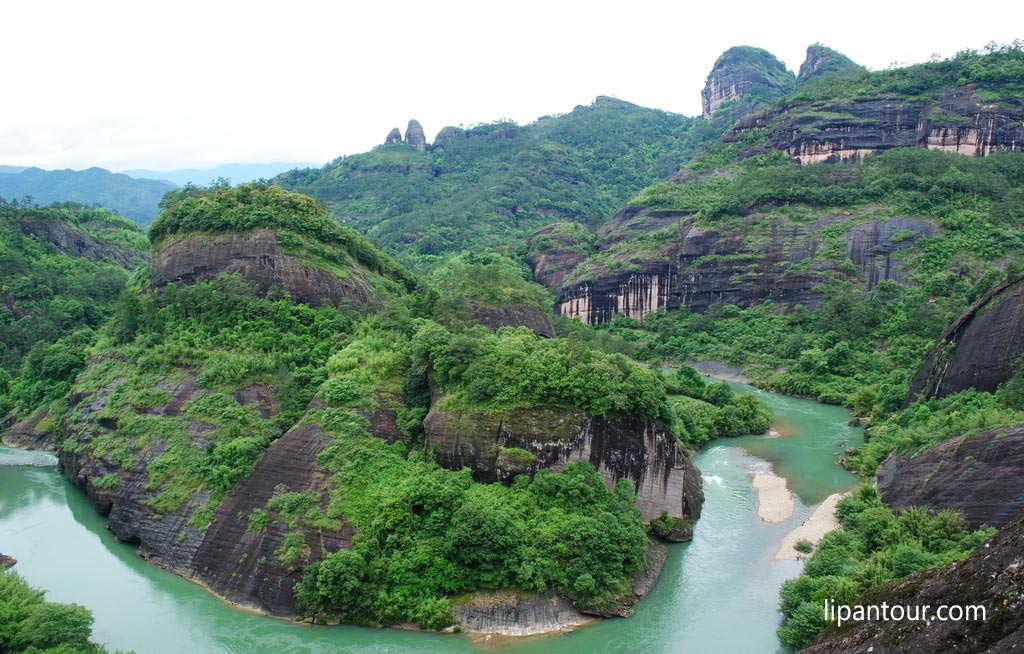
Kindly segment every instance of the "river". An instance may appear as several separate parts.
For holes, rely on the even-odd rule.
[[[850,416],[845,410],[802,399],[779,396],[732,382],[737,392],[755,392],[771,406],[781,437],[757,436],[717,440],[701,450],[696,459],[704,477],[706,502],[691,543],[673,546],[660,581],[632,618],[606,620],[569,634],[497,641],[476,646],[464,636],[346,627],[308,627],[234,609],[191,583],[148,564],[129,545],[118,543],[86,499],[57,472],[52,455],[0,448],[0,551],[18,559],[15,569],[33,585],[47,590],[49,600],[85,604],[95,615],[94,639],[114,649],[133,649],[139,654],[284,654],[313,652],[420,654],[492,651],[501,654],[677,653],[772,654],[781,650],[774,632],[778,624],[777,599],[781,582],[799,574],[801,562],[774,560],[782,536],[801,524],[827,495],[850,489],[858,479],[835,465],[836,453],[861,441],[861,430],[845,426]],[[783,523],[767,524],[758,520],[751,473],[770,468],[785,478],[797,499],[793,517]]]

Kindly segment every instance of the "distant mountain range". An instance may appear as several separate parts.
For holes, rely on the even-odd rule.
[[[64,201],[71,201],[91,205],[100,205],[143,225],[152,221],[159,211],[159,202],[168,191],[185,184],[207,185],[218,178],[227,178],[236,184],[263,178],[270,178],[290,169],[307,167],[311,164],[275,162],[262,164],[224,164],[210,169],[185,169],[169,171],[133,170],[116,173],[96,167],[85,170],[45,170],[38,168],[0,165],[0,198],[21,200],[28,196],[38,205]]]
[[[94,167],[83,171],[63,170],[48,171],[37,168],[28,168],[15,173],[9,170],[0,176],[0,197],[20,200],[30,196],[37,206],[53,202],[70,201],[105,207],[140,224],[147,224],[155,218],[161,198],[177,186],[168,182],[146,179],[140,179]]]
[[[278,162],[268,163],[240,164],[236,163],[223,164],[213,168],[203,169],[183,169],[167,171],[157,171],[142,169],[125,170],[121,172],[132,177],[167,181],[177,185],[184,185],[188,183],[204,186],[221,177],[230,179],[233,184],[238,184],[264,178],[269,179],[283,172],[298,168],[305,168],[321,164]]]

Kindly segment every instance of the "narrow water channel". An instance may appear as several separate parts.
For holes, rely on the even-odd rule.
[[[46,589],[50,600],[84,604],[96,615],[95,638],[113,648],[136,650],[137,654],[278,654],[335,652],[428,654],[487,650],[510,654],[666,653],[771,654],[781,649],[774,633],[778,623],[777,596],[781,582],[799,573],[801,563],[774,559],[782,536],[801,524],[827,495],[852,488],[857,478],[834,465],[842,450],[860,443],[860,430],[847,427],[848,412],[836,407],[772,394],[734,383],[737,392],[756,392],[772,407],[780,437],[756,436],[716,441],[703,449],[696,459],[704,477],[706,504],[691,543],[673,546],[661,580],[632,618],[603,621],[572,634],[474,644],[465,637],[349,627],[304,627],[234,609],[187,581],[149,565],[135,554],[133,547],[117,542],[87,500],[56,471],[53,456],[0,448],[0,551],[18,559],[15,569],[33,585]],[[785,479],[797,498],[795,514],[785,522],[770,525],[758,520],[751,474],[771,468]]]

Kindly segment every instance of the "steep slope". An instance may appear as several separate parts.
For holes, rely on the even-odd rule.
[[[135,224],[108,211],[70,204],[25,208],[0,203],[0,416],[6,416],[3,427],[63,394],[84,363],[84,348],[96,338],[95,331],[114,310],[115,302],[132,269],[148,259],[146,242]],[[31,426],[24,426],[34,434],[36,424],[46,416],[38,415]],[[36,441],[36,435],[30,435],[26,442]]]
[[[707,78],[705,86],[701,93],[703,118],[708,119],[720,112],[726,112],[732,121],[755,108],[767,104],[786,95],[794,89],[796,82],[794,75],[772,54],[762,49],[750,46],[736,46],[723,53],[716,61]]]
[[[865,72],[865,68],[857,64],[843,54],[816,42],[807,48],[805,60],[800,66],[796,82],[798,88],[812,81],[834,73],[842,73]]]
[[[173,184],[163,181],[133,178],[125,174],[115,174],[101,168],[93,167],[83,171],[61,170],[48,171],[37,168],[30,168],[17,173],[0,175],[0,197],[15,201],[30,195],[35,203],[75,202],[91,205],[100,205],[143,225],[150,223],[158,212],[158,204],[165,193],[175,188]]]
[[[412,621],[433,629],[452,625],[451,595],[511,586],[559,594],[583,610],[619,615],[638,600],[631,577],[647,573],[648,531],[683,539],[702,502],[699,474],[664,422],[669,413],[660,376],[630,361],[512,326],[488,327],[460,302],[443,303],[443,294],[519,298],[532,308],[526,280],[505,283],[496,262],[454,261],[437,273],[437,290],[426,294],[417,280],[350,229],[336,225],[314,200],[272,186],[250,185],[172,192],[151,231],[155,262],[148,276],[138,276],[60,413],[60,463],[65,474],[90,497],[120,539],[139,544],[141,554],[239,604],[276,614],[381,624]],[[602,436],[607,451],[641,468],[613,467],[602,456],[557,457],[521,469],[517,478],[486,478],[484,465],[444,467],[433,460],[428,411],[457,411],[490,415],[510,410],[537,421],[558,410],[617,425]],[[503,447],[504,458],[521,462],[534,455],[525,448]],[[329,289],[347,289],[339,299]]]
[[[947,652],[1006,654],[1019,650],[1024,643],[1024,598],[1019,590],[1024,586],[1024,518],[1009,525],[965,560],[954,564],[927,568],[905,579],[889,583],[865,595],[857,603],[864,605],[918,607],[929,606],[936,610],[941,606],[984,606],[985,619],[910,621],[912,620],[854,621],[840,627],[831,627],[810,645],[800,651],[805,654],[841,654],[857,652],[889,652],[896,654]]]
[[[428,146],[412,121],[403,143],[396,128],[385,144],[368,153],[341,158],[324,167],[280,174],[274,182],[325,201],[335,217],[367,234],[411,263],[429,264],[431,256],[446,256],[473,246],[508,248],[510,243],[555,219],[594,224],[642,187],[669,174],[686,161],[699,143],[718,136],[725,125],[708,126],[679,115],[647,109],[617,99],[598,97],[591,106],[579,106],[566,115],[543,117],[526,126],[503,122],[465,129],[446,126]]]

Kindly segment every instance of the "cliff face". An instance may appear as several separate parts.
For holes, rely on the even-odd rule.
[[[941,150],[974,156],[984,156],[1000,150],[1019,150],[1024,148],[1024,101],[1009,96],[996,102],[982,100],[974,86],[949,89],[938,101],[884,97],[810,102],[796,101],[742,119],[722,140],[737,143],[752,131],[764,132],[767,144],[763,149],[783,151],[803,163],[851,161],[894,147],[916,147]]]
[[[474,318],[482,324],[493,329],[504,327],[524,326],[530,329],[537,335],[552,338],[556,336],[554,328],[546,312],[531,306],[512,304],[514,305],[496,306],[480,305],[473,308]]]
[[[983,431],[974,435],[957,437],[935,445],[919,453],[890,456],[880,467],[877,473],[878,487],[885,502],[898,512],[915,506],[940,510],[949,508],[963,511],[973,529],[983,525],[999,528],[1024,516],[1024,426]]]
[[[871,591],[859,600],[858,604],[917,606],[929,605],[935,610],[939,605],[985,606],[986,620],[876,621],[851,623],[839,628],[831,627],[801,653],[807,654],[849,654],[871,652],[894,654],[929,654],[940,652],[1007,654],[1019,651],[1024,644],[1024,572],[1024,518],[1003,528],[999,534],[975,550],[969,558],[954,564],[929,568]]]
[[[102,241],[69,224],[56,220],[17,219],[17,224],[23,233],[35,236],[41,240],[54,246],[59,251],[70,256],[94,259],[109,259],[130,269],[142,261],[141,257],[115,244]]]
[[[569,462],[586,461],[594,465],[609,486],[624,477],[632,481],[637,488],[637,506],[648,520],[660,517],[664,511],[678,520],[693,521],[699,517],[703,500],[700,475],[689,454],[681,450],[674,435],[660,424],[625,415],[588,416],[580,410],[560,409],[511,410],[495,414],[466,411],[454,412],[440,408],[436,400],[424,423],[428,444],[437,448],[440,464],[450,469],[472,468],[476,480],[487,482],[510,481],[517,474],[531,473],[542,468],[560,472]]]
[[[800,66],[797,77],[797,87],[801,86],[812,80],[837,72],[852,71],[861,71],[866,70],[844,55],[821,44],[813,44],[807,48],[805,61]]]
[[[192,284],[211,280],[225,273],[237,273],[264,292],[277,288],[289,293],[295,301],[317,306],[325,302],[333,304],[348,303],[357,308],[364,306],[370,298],[369,283],[365,274],[357,267],[345,279],[326,270],[303,263],[297,256],[284,252],[276,232],[269,229],[255,229],[248,233],[196,234],[172,240],[155,251],[151,275],[154,287],[158,288],[171,283]]]
[[[119,428],[116,420],[100,417],[122,380],[118,379],[91,396],[72,397],[74,419],[64,426],[64,436],[68,441],[60,452],[60,469],[108,519],[108,526],[121,541],[138,544],[140,554],[158,565],[201,584],[229,601],[277,615],[293,615],[295,611],[293,588],[304,565],[322,557],[324,553],[349,546],[354,531],[343,522],[340,530],[301,528],[308,546],[299,559],[285,563],[277,556],[289,528],[280,521],[271,521],[263,530],[250,528],[250,517],[256,509],[263,509],[274,495],[281,492],[321,491],[327,476],[315,458],[330,439],[317,427],[306,424],[297,426],[270,445],[249,476],[241,480],[217,508],[208,529],[199,526],[196,519],[210,495],[206,491],[193,495],[178,510],[160,511],[152,505],[160,490],[151,486],[148,466],[171,445],[157,438],[152,447],[132,447],[136,463],[126,470],[117,459],[116,449],[99,454],[91,447],[97,440],[116,435]],[[171,395],[166,403],[145,410],[148,416],[177,417],[199,391],[194,379],[186,374],[182,382],[160,387]],[[245,404],[271,417],[276,411],[274,392],[268,387],[237,393]],[[183,422],[193,445],[205,448],[212,426],[189,419]],[[116,475],[117,484],[110,486],[111,475]]]
[[[783,96],[792,90],[795,83],[794,77],[777,58],[762,49],[746,46],[738,46],[729,49],[719,57],[708,76],[702,94],[702,113],[704,118],[710,118],[727,103],[735,102],[746,110]]]
[[[605,234],[601,247],[609,251],[629,237],[676,223],[679,234],[642,258],[625,247],[623,262],[629,264],[627,271],[613,271],[610,266],[578,267],[574,274],[585,281],[570,281],[557,288],[559,313],[591,324],[607,322],[617,313],[638,319],[659,308],[676,309],[682,307],[701,313],[716,302],[750,306],[768,300],[814,308],[822,299],[814,287],[824,280],[823,273],[836,273],[839,269],[835,262],[818,255],[825,245],[821,231],[843,224],[856,216],[850,212],[826,215],[810,223],[749,216],[740,227],[718,230],[694,225],[692,219],[677,213],[654,212],[628,207],[611,223],[618,226]],[[905,282],[907,275],[898,251],[911,247],[921,237],[932,235],[937,229],[931,222],[917,217],[871,218],[848,227],[842,237],[844,249],[853,267],[851,279],[869,290],[882,281]]]
[[[920,397],[941,397],[972,388],[987,392],[993,392],[1013,375],[1013,364],[1024,352],[1024,277],[1011,283],[998,286],[987,293],[953,323],[927,357],[924,364],[911,382],[908,403]]]

